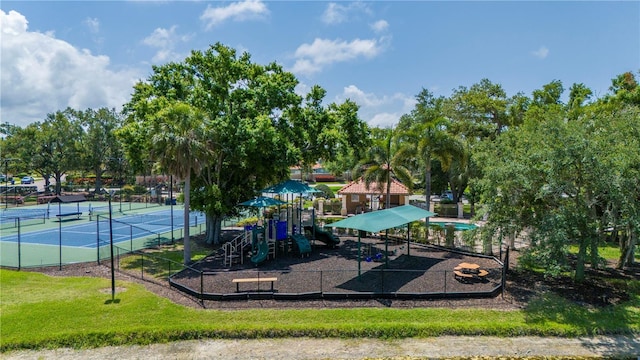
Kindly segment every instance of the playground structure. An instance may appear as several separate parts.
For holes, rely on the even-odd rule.
[[[225,267],[229,267],[238,263],[242,265],[247,257],[256,266],[270,259],[274,259],[278,256],[287,256],[293,254],[303,257],[310,255],[316,240],[332,248],[340,244],[340,239],[334,234],[319,227],[315,222],[315,209],[305,210],[295,204],[289,204],[271,219],[265,220],[264,227],[258,224],[245,227],[243,233],[226,243],[222,247]]]

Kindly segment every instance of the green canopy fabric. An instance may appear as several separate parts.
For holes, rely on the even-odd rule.
[[[259,208],[272,206],[288,204],[286,202],[273,198],[261,196],[241,203],[239,205],[255,207],[259,207]]]
[[[377,232],[386,229],[398,227],[417,220],[433,216],[436,214],[412,205],[405,205],[388,209],[380,210],[358,215],[330,224],[331,227],[346,228],[360,230],[370,232]]]
[[[322,192],[317,190],[302,182],[293,180],[287,180],[280,183],[269,187],[262,190],[263,193],[291,194],[305,194],[309,193]]]
[[[437,226],[441,228],[445,228],[448,226],[455,226],[454,230],[457,231],[463,231],[476,229],[478,226],[474,224],[455,222],[430,222],[429,224],[433,226]]]

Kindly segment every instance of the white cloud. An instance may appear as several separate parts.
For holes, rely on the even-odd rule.
[[[114,71],[109,69],[110,59],[106,56],[97,56],[84,49],[78,49],[66,42],[54,38],[51,32],[43,33],[29,31],[27,18],[15,11],[5,12],[0,9],[0,27],[2,34],[0,45],[0,71],[2,75],[0,83],[0,110],[2,121],[21,126],[37,121],[43,121],[47,114],[70,107],[80,110],[105,107],[119,109],[129,98],[133,85],[140,77],[136,71],[129,69]]]
[[[389,23],[387,21],[383,20],[379,20],[374,23],[370,25],[373,31],[377,33],[385,32],[389,27]]]
[[[160,28],[155,29],[151,35],[143,39],[143,43],[148,46],[159,49],[152,59],[153,62],[158,63],[183,59],[184,56],[174,51],[175,47],[177,43],[186,42],[190,39],[190,35],[181,35],[177,34],[177,26],[173,25],[170,29]]]
[[[354,2],[347,5],[339,4],[334,2],[330,2],[327,6],[322,16],[322,20],[324,23],[332,25],[347,22],[351,20],[350,17],[358,13],[362,12],[370,14],[371,12],[369,8],[365,4],[361,2]]]
[[[212,7],[208,4],[207,8],[200,17],[201,21],[205,22],[205,28],[208,30],[215,26],[220,24],[229,19],[237,21],[243,21],[262,17],[268,15],[269,11],[264,3],[260,0],[246,0],[244,1],[232,3],[224,7]]]
[[[343,89],[342,94],[336,97],[336,102],[341,102],[349,98],[360,106],[359,115],[364,120],[372,127],[390,127],[396,125],[401,116],[410,112],[414,107],[416,102],[414,96],[407,95],[400,93],[396,93],[392,95],[384,95],[380,96],[372,93],[366,93],[354,85],[349,85]]]
[[[532,54],[536,57],[541,58],[539,59],[544,59],[548,56],[549,52],[549,49],[544,46],[541,46],[538,50],[532,51]]]
[[[339,40],[329,40],[316,38],[312,44],[302,44],[296,49],[295,54],[296,61],[291,72],[308,75],[321,71],[323,67],[338,62],[343,62],[352,60],[359,57],[372,58],[380,54],[383,50],[384,41],[373,39],[355,39],[350,42]]]
[[[84,23],[92,33],[98,33],[100,30],[100,23],[98,19],[96,18],[86,18],[84,21]]]

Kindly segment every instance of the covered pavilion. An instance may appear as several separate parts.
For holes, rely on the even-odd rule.
[[[404,205],[402,206],[356,215],[331,224],[328,226],[340,228],[346,228],[358,230],[358,275],[360,275],[361,269],[361,236],[360,231],[376,233],[382,230],[386,230],[406,225],[414,221],[431,217],[436,214],[412,205]],[[385,232],[385,263],[388,267],[388,231]],[[407,244],[410,240],[410,234],[409,227],[407,227]],[[408,252],[410,247],[407,246]]]

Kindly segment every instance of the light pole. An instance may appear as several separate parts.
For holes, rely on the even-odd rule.
[[[8,191],[9,193],[8,186],[9,181],[8,174],[8,163],[11,161],[19,160],[15,158],[4,158],[3,160],[5,167],[5,209],[9,208],[8,207]]]

